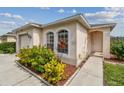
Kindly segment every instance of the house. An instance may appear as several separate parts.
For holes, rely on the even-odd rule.
[[[1,36],[0,37],[0,43],[7,42],[16,42],[16,36],[11,32],[9,32]]]
[[[2,43],[2,38],[0,36],[0,43]]]
[[[57,55],[61,57],[62,60],[66,63],[71,64],[77,66],[79,66],[83,60],[85,60],[90,54],[95,52],[99,52],[103,53],[103,57],[106,58],[110,58],[110,33],[115,26],[116,25],[115,23],[99,24],[95,24],[93,25],[89,24],[85,17],[81,14],[77,14],[77,15],[72,16],[62,19],[46,24],[42,24],[30,23],[18,28],[12,31],[17,34],[16,35],[17,40],[16,45],[17,52],[19,52],[19,49],[24,48],[41,45],[42,46],[46,45],[47,47],[52,49]],[[64,43],[64,47],[60,47],[60,43]]]

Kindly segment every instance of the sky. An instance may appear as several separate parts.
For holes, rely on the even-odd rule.
[[[116,27],[115,27],[111,33],[112,36],[124,36],[124,8],[120,7],[27,7],[10,7],[1,7],[0,10],[0,35],[2,35],[13,30],[14,29],[31,22],[36,23],[44,24],[52,22],[59,19],[63,18],[80,13],[83,13],[87,19],[90,24],[109,23],[117,23]]]

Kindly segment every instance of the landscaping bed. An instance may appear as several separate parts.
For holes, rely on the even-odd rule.
[[[56,56],[54,52],[49,49],[45,47],[39,47],[41,46],[37,47],[35,46],[32,48],[22,49],[19,51],[21,52],[16,55],[18,58],[17,62],[19,66],[20,66],[32,74],[37,77],[44,82],[48,84],[46,85],[67,85],[75,75],[77,73],[78,69],[74,66],[67,64],[66,64],[57,56]]]
[[[60,85],[61,86],[65,84],[68,80],[76,71],[77,70],[76,67],[68,64],[66,64],[66,66],[64,70],[65,71],[67,75],[66,75],[65,79],[62,80],[57,83],[57,85]]]
[[[78,73],[76,71],[78,71],[76,67],[68,64],[66,64],[66,66],[64,70],[66,72],[67,76],[63,79],[62,80],[58,81],[58,83],[56,84],[56,86],[62,86],[65,85],[67,83],[67,86],[69,82],[72,80],[69,80],[70,78],[73,78],[73,74],[74,76]],[[53,85],[48,82],[46,80],[43,79],[43,74],[38,72],[27,66],[25,66],[21,64],[18,61],[17,64],[26,70],[27,69],[28,72],[34,75],[33,75],[48,85]],[[34,74],[33,74],[34,73]],[[74,74],[75,74],[75,75]],[[68,80],[69,80],[69,81]],[[45,82],[44,81],[45,81]],[[68,82],[67,82],[68,81]]]
[[[111,64],[110,62],[105,61],[104,64],[104,85],[109,86],[123,86],[124,84],[124,65],[115,64]]]
[[[120,60],[116,58],[113,58],[109,59],[105,59],[108,63],[115,64],[124,64],[124,60]]]

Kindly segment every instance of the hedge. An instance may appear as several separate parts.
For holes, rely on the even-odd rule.
[[[111,42],[111,49],[110,49],[112,54],[114,54],[118,59],[123,60],[124,60],[124,40],[115,40]]]
[[[5,54],[9,53],[10,54],[15,53],[16,49],[16,43],[14,42],[3,42],[5,43],[0,43],[0,54]]]

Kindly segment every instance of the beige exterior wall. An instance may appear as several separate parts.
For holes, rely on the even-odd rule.
[[[17,41],[16,41],[16,52],[19,52],[19,49],[22,48],[24,45],[26,49],[27,46],[32,47],[33,46],[33,28],[29,28],[19,32],[17,32],[16,37],[17,38]],[[31,38],[28,38],[28,35],[30,35],[31,36]],[[23,43],[23,45],[20,44]],[[27,40],[27,38],[29,39]],[[27,34],[29,34],[27,35]],[[23,37],[24,37],[24,38]],[[23,39],[22,39],[23,38]],[[30,40],[29,40],[30,39]],[[23,42],[24,42],[24,43]]]
[[[32,32],[32,38],[33,42],[32,40],[33,44],[33,45],[37,46],[41,45],[41,40],[42,34],[42,30],[38,28],[34,28]]]
[[[103,33],[102,37],[103,35],[103,42],[102,40],[103,46],[103,57],[106,58],[110,58],[110,28],[108,27],[109,28],[104,28],[94,29],[89,32],[92,32],[99,31]],[[96,36],[97,38],[97,35]],[[96,40],[96,42],[97,42],[97,41]]]
[[[20,47],[21,48],[33,47],[35,44],[36,46],[40,45],[41,41],[40,42],[41,38],[41,29],[37,28],[29,28],[23,31],[18,32],[16,36],[17,39],[16,46],[17,51],[19,51]]]
[[[16,37],[12,36],[3,36],[5,37],[1,37],[0,42],[0,43],[7,42],[16,42]]]
[[[7,36],[7,42],[16,42],[16,38],[12,36]]]
[[[0,38],[0,43],[2,43],[2,40]]]
[[[103,56],[106,58],[110,58],[110,31],[106,32],[107,31],[103,32]]]
[[[67,22],[69,23],[60,24],[48,27],[43,29],[41,40],[42,40],[41,43],[42,45],[46,45],[47,41],[46,33],[47,34],[49,32],[53,32],[54,34],[54,52],[58,55],[59,55],[62,60],[66,63],[74,65],[78,64],[76,62],[76,22]],[[58,31],[63,30],[64,29],[68,31],[68,54],[58,53],[57,51],[58,37]]]
[[[87,30],[79,23],[77,23],[76,28],[77,26],[76,35],[76,54],[77,62],[76,66],[79,66],[81,62],[85,60],[88,55],[89,55],[91,50],[91,46],[90,42],[91,44],[90,39],[90,35],[89,35]]]

